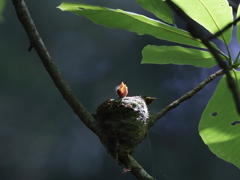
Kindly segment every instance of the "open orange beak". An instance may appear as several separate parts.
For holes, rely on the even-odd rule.
[[[128,87],[126,86],[127,85],[122,82],[119,86],[116,87],[117,95],[118,93],[119,98],[124,98],[128,93]]]

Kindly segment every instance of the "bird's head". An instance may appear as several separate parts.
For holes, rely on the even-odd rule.
[[[126,95],[128,94],[128,86],[127,88],[126,84],[124,84],[123,82],[115,88],[116,93],[118,94],[119,98],[123,98],[127,96]]]

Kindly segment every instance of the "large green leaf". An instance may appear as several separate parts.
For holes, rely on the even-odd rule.
[[[5,0],[0,0],[0,21],[1,23],[4,19],[2,15],[5,5]]]
[[[136,0],[142,7],[151,12],[157,17],[165,22],[170,24],[174,24],[175,22],[173,14],[171,9],[165,1],[161,0]]]
[[[205,144],[207,144],[211,151],[219,157],[227,161],[232,163],[240,169],[240,158],[239,154],[240,150],[240,124],[238,124],[240,121],[240,117],[237,112],[232,94],[227,85],[226,76],[223,76],[221,80],[218,85],[214,94],[208,103],[202,115],[199,126],[199,132]],[[237,82],[239,87],[240,81],[240,72],[235,71],[237,78],[231,73],[233,77]]]
[[[103,7],[88,5],[84,4],[76,3],[63,2],[58,8],[64,11],[68,11],[84,16],[88,18],[94,22],[111,28],[119,28],[134,32],[140,35],[148,34],[164,40],[175,42],[187,45],[204,48],[205,47],[199,40],[194,38],[187,32],[177,28],[173,27],[161,22],[152,19],[145,16],[130,12],[122,11],[124,10],[116,9],[116,10]]]
[[[238,42],[240,45],[240,22],[238,22],[237,25],[237,29],[236,33],[237,33]],[[236,18],[240,17],[240,6],[239,4],[236,17],[238,17]]]
[[[185,13],[189,15],[189,16],[200,24],[213,34],[220,30],[224,27],[229,23],[233,21],[232,9],[229,5],[227,0],[172,0],[183,9]],[[229,44],[231,40],[232,34],[232,28],[230,28],[226,31],[220,36],[219,37],[225,44]]]
[[[192,65],[198,67],[204,67],[209,68],[214,66],[217,64],[216,61],[213,56],[210,52],[194,49],[181,47],[179,46],[161,46],[147,45],[143,50],[142,52],[143,58],[141,63],[154,64],[169,64],[188,65]]]

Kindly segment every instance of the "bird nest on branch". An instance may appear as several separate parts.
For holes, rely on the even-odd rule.
[[[103,144],[106,148],[109,153],[121,164],[126,164],[123,159],[129,154],[131,155],[135,150],[140,142],[146,137],[149,128],[147,123],[151,120],[151,115],[146,104],[145,100],[140,96],[134,96],[132,97],[127,97],[116,99],[117,100],[111,99],[106,101],[99,106],[97,110],[96,118],[104,134],[102,135],[101,140]]]

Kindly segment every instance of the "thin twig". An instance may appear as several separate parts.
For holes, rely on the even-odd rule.
[[[222,29],[214,34],[208,37],[208,39],[209,41],[215,38],[216,38],[227,30],[233,26],[237,24],[237,22],[239,22],[240,21],[240,17],[239,17],[232,22],[228,24]]]
[[[220,67],[224,72],[225,73],[227,78],[227,82],[228,86],[231,91],[235,102],[236,108],[239,114],[240,114],[240,100],[236,85],[233,79],[230,74],[229,69],[227,65],[222,59],[219,55],[217,50],[213,47],[208,39],[201,30],[201,28],[199,28],[199,24],[197,23],[193,20],[181,9],[174,3],[170,0],[166,0],[166,1],[173,10],[186,21],[188,25],[188,29],[192,36],[201,40],[202,42],[208,49],[212,54]]]
[[[189,99],[195,94],[202,89],[209,83],[217,77],[223,75],[224,73],[223,69],[218,71],[212,74],[206,79],[193,89],[178,99],[173,102],[163,109],[158,113],[157,113],[153,119],[153,123],[152,121],[149,125],[150,127],[154,125],[157,120],[159,119],[169,111],[174,108],[175,108],[181,103]]]
[[[97,128],[97,124],[94,118],[84,107],[74,94],[68,85],[62,77],[59,70],[58,69],[53,61],[38,32],[29,12],[25,3],[23,0],[12,0],[14,6],[19,19],[23,26],[28,36],[31,45],[36,51],[41,60],[52,79],[64,98],[74,111],[79,117],[86,125],[86,126],[99,136],[100,136],[101,132],[100,133],[100,128]]]
[[[31,51],[33,47],[31,44],[28,49],[28,51]]]

